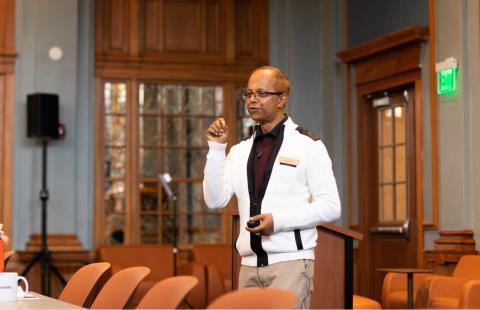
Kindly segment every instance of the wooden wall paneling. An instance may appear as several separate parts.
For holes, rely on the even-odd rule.
[[[429,84],[430,98],[430,129],[431,133],[430,137],[431,141],[431,162],[432,180],[431,184],[432,192],[431,196],[432,200],[432,217],[431,222],[423,224],[425,229],[439,229],[439,214],[438,209],[439,201],[438,179],[439,181],[438,170],[438,138],[437,117],[438,119],[437,110],[436,76],[435,68],[436,58],[436,7],[435,0],[428,0],[429,18],[429,78],[430,86]]]
[[[418,42],[424,42],[428,36],[428,27],[423,27],[411,26],[393,33],[382,36],[354,47],[352,47],[337,53],[337,56],[344,62],[353,64],[359,62],[359,61],[372,56],[403,45]]]
[[[357,178],[358,180],[358,193],[359,217],[358,224],[360,232],[364,233],[364,239],[359,244],[359,271],[358,278],[361,285],[359,285],[359,294],[367,296],[372,289],[374,282],[368,279],[375,273],[371,269],[371,265],[370,261],[374,259],[371,255],[366,255],[362,253],[371,253],[372,246],[371,241],[372,237],[368,232],[369,224],[368,219],[377,215],[368,213],[371,212],[370,208],[360,208],[363,206],[376,205],[377,201],[372,189],[368,186],[367,182],[362,182],[362,175],[366,179],[374,179],[378,168],[373,164],[373,160],[366,160],[358,168]],[[372,113],[366,113],[372,107],[367,104],[367,100],[363,93],[357,92],[357,115],[355,116],[357,119],[357,141],[363,141],[357,144],[358,154],[371,154],[370,147],[377,137],[373,134],[373,130],[365,129],[375,123],[372,118]],[[362,163],[362,158],[357,161]],[[370,131],[370,135],[366,134]]]
[[[96,29],[97,56],[107,56],[119,58],[120,57],[126,58],[129,52],[130,44],[129,38],[131,25],[130,22],[132,15],[131,9],[136,1],[132,0],[102,0],[96,2],[97,9],[96,10]]]
[[[236,18],[235,22],[236,30],[236,56],[239,61],[256,61],[260,64],[267,64],[268,56],[268,2],[263,0],[235,0],[235,10]],[[264,26],[259,27],[258,24],[264,22]]]
[[[138,89],[139,83],[135,78],[131,78],[127,83],[126,127],[126,166],[129,171],[135,173],[125,173],[126,180],[125,221],[125,229],[130,233],[126,233],[125,244],[140,244],[140,239],[141,222],[140,215],[140,201],[139,182],[140,178],[139,157],[138,127],[139,119],[138,102],[139,94]]]
[[[222,43],[224,35],[225,29],[224,25],[222,25],[222,18],[220,13],[224,13],[226,11],[224,5],[222,11],[220,11],[220,3],[217,1],[208,1],[204,3],[205,9],[206,10],[205,15],[206,20],[205,21],[206,28],[204,40],[205,40],[205,51],[208,52],[219,53],[221,50]]]
[[[5,78],[4,108],[3,127],[3,145],[1,149],[3,150],[3,168],[2,177],[4,180],[2,190],[2,202],[4,210],[3,215],[5,217],[4,224],[9,227],[5,230],[7,234],[12,235],[13,191],[13,133],[14,127],[13,123],[14,117],[14,80],[13,67],[12,72],[7,74]]]
[[[414,222],[416,226],[417,236],[422,236],[424,235],[424,212],[425,208],[424,203],[424,156],[424,142],[423,135],[424,137],[423,124],[423,104],[422,96],[423,88],[420,70],[417,70],[418,75],[415,80],[415,91],[414,95],[415,107],[414,125],[415,147],[415,154],[414,158],[415,162],[415,188],[416,186],[415,195],[415,202],[417,206],[416,211],[416,221]],[[424,237],[419,237],[417,240],[417,266],[423,267],[424,257],[423,259],[424,241]]]
[[[194,63],[223,63],[225,58],[225,41],[229,39],[225,38],[226,29],[226,11],[228,7],[228,0],[148,0],[143,2],[140,9],[141,23],[142,53],[147,61],[169,63],[173,62]]]
[[[96,66],[96,75],[108,78],[128,78],[135,75],[138,79],[173,81],[206,82],[215,83],[229,81],[245,84],[251,71],[255,68],[255,64],[240,66],[233,64],[228,65],[190,64],[168,64],[150,63],[134,64],[127,66],[123,63],[118,63],[98,62]]]
[[[138,147],[134,149],[134,145],[135,138],[132,134],[137,132],[135,125],[139,121],[135,119],[138,118],[136,107],[132,102],[137,102],[135,94],[138,96],[137,87],[138,86],[134,79],[125,81],[127,94],[126,99],[126,135],[125,140],[126,144],[125,163],[126,170],[131,173],[125,173],[125,225],[124,244],[138,244],[140,226],[137,218],[140,210],[136,210],[138,207],[138,200],[139,196],[138,189],[138,166],[134,166],[138,163],[134,160],[138,158]]]
[[[236,83],[229,82],[222,85],[223,91],[223,116],[229,126],[229,138],[227,142],[227,151],[229,151],[231,146],[232,146],[236,143],[237,131],[237,127],[235,123],[237,116],[237,109],[235,108],[236,104]],[[223,211],[222,222],[221,226],[222,232],[222,240],[224,244],[228,244],[232,239],[232,218],[230,215],[229,211]],[[228,205],[224,210],[232,210],[236,211],[236,198],[230,201]]]
[[[202,52],[202,38],[205,35],[202,23],[202,2],[198,1],[179,1],[165,0],[165,49],[168,51],[189,51]]]
[[[96,15],[96,51],[97,61],[128,61],[130,66],[136,62],[177,63],[199,63],[222,64],[236,62],[259,65],[268,63],[268,2],[264,0],[159,0],[102,0],[97,2]]]
[[[236,25],[236,48],[237,56],[242,57],[253,57],[255,52],[254,47],[255,49],[254,23],[255,22],[254,15],[253,0],[237,1],[239,0],[235,1]]]
[[[15,20],[14,16],[15,6],[15,0],[0,0],[0,54],[9,55],[14,55],[14,38],[15,34],[14,27]]]
[[[0,21],[2,21],[0,24],[0,53],[4,51],[5,49],[5,33],[7,28],[6,25],[8,25],[4,22],[6,19],[7,11],[5,10],[6,4],[6,0],[0,0]]]
[[[233,63],[235,60],[236,50],[235,29],[236,28],[235,21],[235,5],[234,0],[225,0],[225,9],[224,13],[225,21],[225,34],[224,38],[225,54],[225,59],[226,63]]]
[[[141,24],[140,31],[142,35],[142,52],[143,54],[163,52],[165,48],[164,45],[164,30],[165,26],[164,13],[165,8],[163,0],[145,0],[140,9],[140,14],[142,17],[143,22]]]
[[[104,125],[103,93],[103,84],[104,82],[102,78],[96,77],[95,80],[95,87],[94,110],[95,114],[94,131],[94,143],[95,147],[94,154],[94,198],[95,203],[94,216],[94,237],[93,244],[95,250],[104,242],[105,223],[104,200],[104,184],[105,180],[104,175]]]
[[[417,69],[419,65],[420,44],[412,44],[406,46],[397,48],[397,49],[386,52],[379,56],[359,62],[356,66],[356,81],[357,85],[384,78],[396,74],[398,74]]]
[[[4,122],[3,120],[5,116],[4,110],[5,104],[4,100],[3,95],[5,91],[4,89],[5,83],[5,76],[0,72],[0,150],[5,150],[3,135],[4,128],[3,124]],[[4,152],[0,152],[0,176],[4,176]],[[3,201],[3,194],[2,195],[0,201],[0,216],[1,218],[0,223],[3,223],[4,213],[4,209],[5,209]],[[2,177],[0,177],[0,190],[3,192],[4,184],[6,180]],[[4,226],[7,227],[7,225]]]
[[[439,238],[434,240],[434,249],[432,250],[425,251],[424,258],[425,266],[428,268],[434,269],[434,273],[437,274],[451,276],[460,258],[465,255],[474,255],[478,254],[475,244],[474,233],[472,230],[445,230],[439,232]]]
[[[140,39],[140,23],[139,19],[141,18],[139,14],[139,0],[130,0],[128,4],[129,8],[128,13],[129,17],[127,18],[128,22],[128,30],[129,28],[128,37],[128,43],[129,55],[131,59],[139,58],[140,48],[140,43],[139,45]]]
[[[15,0],[0,0],[0,151],[0,222],[4,224],[4,230],[7,235],[11,237],[12,229],[12,212],[13,178],[13,127],[14,93],[14,74],[15,54],[14,45],[15,21],[14,17],[15,5]]]
[[[259,39],[257,43],[258,49],[258,54],[256,55],[259,60],[259,64],[269,64],[269,50],[268,46],[269,38],[268,22],[269,18],[268,11],[268,1],[264,0],[258,1],[256,1],[257,6],[256,9],[257,27],[255,28],[258,33]],[[264,25],[261,24],[264,23]]]

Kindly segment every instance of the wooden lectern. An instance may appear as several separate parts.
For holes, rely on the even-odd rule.
[[[353,303],[353,239],[362,240],[363,234],[332,224],[324,224],[317,227],[318,238],[315,253],[314,289],[311,300],[310,308],[352,309]],[[233,277],[232,282],[233,289],[237,288],[239,271],[241,262],[241,258],[235,248],[235,241],[238,235],[240,227],[238,214],[236,210],[227,210],[232,216],[232,273]]]

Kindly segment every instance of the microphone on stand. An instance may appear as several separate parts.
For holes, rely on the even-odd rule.
[[[172,180],[172,179],[169,173],[159,174],[159,179],[162,187],[169,198],[173,203],[172,208],[173,212],[172,225],[172,243],[173,247],[172,251],[173,255],[173,275],[176,276],[177,274],[176,261],[177,251],[178,253],[177,244],[177,224],[176,226],[177,218],[177,208],[176,204],[177,200],[177,197],[174,191],[169,184]]]
[[[172,189],[169,184],[170,183],[172,179],[169,173],[162,173],[164,174],[159,174],[159,178],[163,188],[171,200],[174,196],[174,193]]]

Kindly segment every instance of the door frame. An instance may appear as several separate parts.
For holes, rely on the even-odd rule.
[[[417,246],[417,265],[421,266],[423,262],[424,230],[428,226],[424,224],[423,187],[423,128],[422,111],[424,103],[422,101],[422,86],[421,74],[423,70],[420,65],[421,55],[429,36],[429,27],[410,26],[396,32],[382,36],[362,44],[338,52],[337,56],[347,65],[346,76],[346,95],[347,147],[347,173],[348,185],[347,192],[348,224],[350,229],[359,231],[367,237],[369,233],[366,221],[361,219],[363,207],[359,179],[359,168],[366,163],[358,162],[358,154],[361,150],[362,144],[357,139],[358,112],[361,94],[373,93],[377,90],[392,88],[410,83],[414,83],[416,108],[415,115],[415,141],[416,155],[415,163],[416,191],[417,235],[418,239]],[[355,250],[355,291],[364,295],[371,295],[373,285],[369,283],[369,271],[367,267],[369,248],[369,238],[365,238]],[[436,195],[436,171],[432,171],[432,196]],[[436,151],[432,143],[432,162],[436,159]],[[432,116],[430,126],[435,127]],[[430,106],[430,113],[435,113],[434,109]],[[436,205],[432,205],[434,213],[435,217]],[[436,170],[436,166],[432,163],[432,169]],[[431,94],[431,87],[427,89]],[[431,70],[427,71],[431,75]],[[436,139],[432,135],[432,140]]]
[[[416,260],[417,266],[423,266],[423,249],[424,245],[423,222],[423,204],[424,200],[423,185],[423,146],[422,139],[423,135],[422,108],[422,91],[421,70],[418,69],[391,77],[367,83],[356,88],[356,94],[358,110],[357,119],[357,128],[373,120],[365,119],[370,117],[372,113],[360,113],[367,110],[367,100],[365,96],[372,93],[413,84],[414,92],[414,121],[413,140],[415,152],[412,191],[414,189],[415,219],[411,237],[416,239]],[[371,254],[373,250],[372,237],[370,231],[371,224],[374,220],[369,212],[372,208],[371,203],[377,201],[376,197],[371,196],[375,193],[368,188],[368,184],[364,180],[376,177],[377,167],[371,164],[377,165],[377,161],[365,160],[370,150],[364,149],[372,143],[357,143],[356,161],[363,164],[358,165],[358,192],[362,193],[358,199],[359,221],[359,230],[364,236],[363,241],[359,243],[359,288],[362,295],[374,297],[374,289],[373,276],[377,270],[373,270]],[[376,138],[375,131],[371,131],[369,135],[365,135],[366,130],[359,130],[357,138],[359,142],[368,139],[373,142]]]

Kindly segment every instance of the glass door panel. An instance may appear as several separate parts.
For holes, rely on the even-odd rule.
[[[162,173],[169,173],[172,177],[172,188],[177,192],[177,238],[179,243],[190,243],[197,242],[202,243],[219,242],[221,239],[210,239],[215,236],[205,234],[205,221],[206,207],[203,201],[201,186],[206,153],[208,149],[204,133],[210,122],[222,114],[222,88],[217,86],[183,85],[143,83],[139,85],[139,146],[140,190],[140,197],[142,225],[140,238],[142,243],[158,242],[169,243],[173,242],[173,209],[158,182],[158,175]],[[221,214],[218,210],[211,215],[218,218],[216,230],[220,231],[220,224]],[[155,201],[159,205],[154,209],[145,205],[150,205]]]
[[[125,162],[126,142],[125,138],[126,132],[125,126],[126,122],[126,107],[127,99],[126,84],[122,82],[106,82],[104,85],[104,156],[104,210],[105,220],[104,243],[109,244],[121,244],[124,242],[125,226]]]
[[[407,164],[406,151],[405,102],[401,102],[377,109],[378,128],[377,129],[378,135],[377,139],[378,143],[379,171],[379,191],[380,195],[379,204],[379,223],[386,222],[398,222],[408,219],[407,204],[407,187],[406,170]]]

